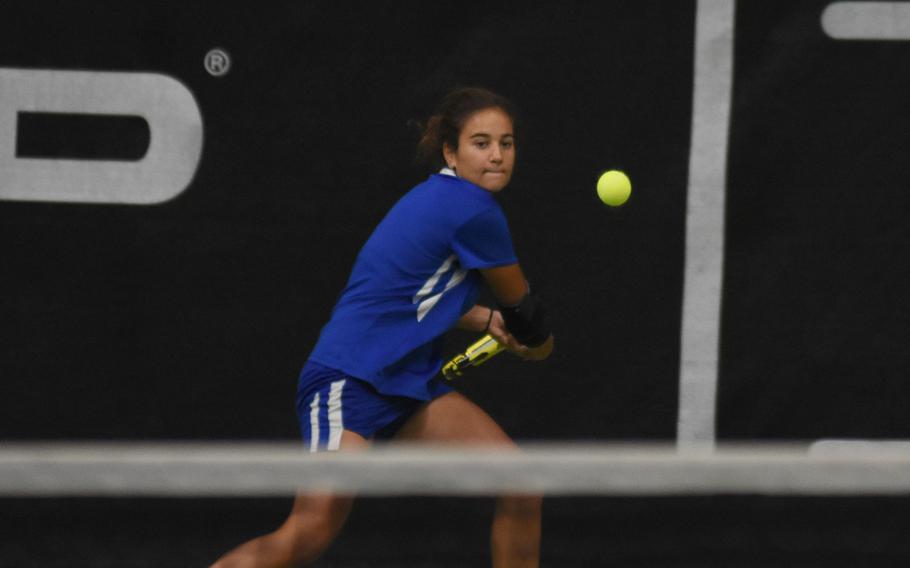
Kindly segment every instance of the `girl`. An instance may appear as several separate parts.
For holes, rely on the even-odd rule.
[[[512,449],[515,444],[486,412],[440,380],[442,336],[454,325],[466,330],[488,333],[526,360],[542,360],[552,353],[553,341],[540,300],[532,295],[516,258],[503,212],[493,197],[510,182],[516,156],[513,110],[508,100],[483,88],[461,88],[448,94],[428,122],[418,149],[419,156],[445,167],[411,190],[388,212],[360,251],[346,286],[300,375],[297,404],[303,439],[310,451],[354,451],[368,448],[374,439],[392,439],[412,442],[493,444]],[[325,550],[341,528],[351,508],[353,496],[299,494],[287,521],[276,531],[241,545],[216,563],[216,567],[293,566],[309,564]],[[535,496],[502,496],[497,499],[491,533],[492,561],[495,568],[539,566],[540,498]],[[486,283],[497,302],[497,309],[474,304],[480,286]]]

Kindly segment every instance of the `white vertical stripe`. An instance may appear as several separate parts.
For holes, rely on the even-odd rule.
[[[332,382],[327,405],[328,409],[329,434],[327,450],[338,450],[340,446],[341,438],[343,427],[342,402],[341,396],[343,387],[346,380]]]
[[[715,442],[715,426],[721,296],[723,267],[726,173],[733,67],[735,0],[698,0],[695,36],[693,111],[687,201],[685,265],[681,335],[681,351],[677,443],[680,449],[713,449]]]
[[[320,396],[317,391],[314,396],[310,406],[311,443],[310,446],[310,451],[315,453],[318,449],[318,445],[320,436],[319,419],[319,408]]]

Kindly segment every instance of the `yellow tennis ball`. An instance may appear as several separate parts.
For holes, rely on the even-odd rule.
[[[624,204],[629,198],[631,191],[631,183],[626,174],[618,170],[610,170],[603,173],[598,180],[596,187],[598,195],[602,202],[609,206],[614,207]]]

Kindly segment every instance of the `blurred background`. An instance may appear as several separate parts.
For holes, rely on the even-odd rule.
[[[420,126],[441,96],[455,86],[483,85],[510,98],[519,109],[517,174],[501,199],[524,270],[552,311],[559,349],[551,359],[534,365],[499,356],[456,384],[519,440],[673,442],[677,439],[686,240],[693,114],[697,15],[732,6],[733,60],[724,180],[723,231],[706,237],[723,245],[715,404],[709,409],[718,442],[756,440],[807,443],[832,438],[880,440],[910,437],[907,334],[910,318],[906,279],[910,265],[910,170],[902,157],[909,135],[910,41],[834,39],[822,26],[827,1],[741,0],[689,1],[623,0],[559,3],[273,1],[265,4],[157,3],[138,0],[68,2],[4,1],[0,14],[0,165],[0,436],[6,441],[295,439],[299,434],[293,405],[297,374],[337,298],[362,243],[395,200],[430,173],[413,161]],[[904,564],[909,557],[905,498],[770,498],[714,497],[551,499],[544,507],[544,566],[738,566]],[[277,527],[289,510],[289,499],[1,499],[0,566],[202,566],[242,540]],[[319,566],[480,566],[488,563],[487,532],[492,502],[481,498],[399,498],[358,502],[347,529]],[[632,177],[632,199],[621,208],[607,209],[593,189],[600,172],[616,168]],[[472,336],[454,331],[449,338],[450,355],[467,345]],[[155,185],[165,192],[143,204],[143,187]],[[68,168],[73,159],[93,170],[93,178]],[[155,172],[142,165],[149,154],[161,157]]]

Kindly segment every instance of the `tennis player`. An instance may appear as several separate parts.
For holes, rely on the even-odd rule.
[[[525,360],[543,360],[551,354],[554,343],[540,299],[532,293],[517,260],[504,214],[493,196],[509,184],[516,158],[515,114],[508,100],[483,88],[461,88],[448,94],[427,123],[417,154],[442,169],[404,195],[385,216],[360,251],[347,284],[299,377],[297,407],[304,443],[310,451],[355,451],[368,448],[373,441],[387,439],[441,443],[489,444],[514,449],[514,442],[484,410],[440,380],[442,337],[453,326],[476,332],[488,332]],[[243,544],[214,564],[218,567],[298,566],[312,562],[327,548],[341,528],[351,508],[353,496],[299,494],[285,523],[276,531]],[[492,563],[495,568],[539,566],[541,500],[535,496],[501,496],[497,500],[491,531]],[[498,303],[495,308],[474,305],[480,288],[485,283]]]

